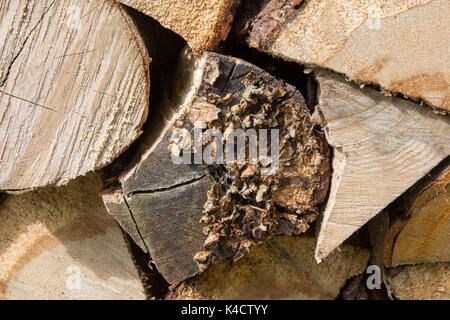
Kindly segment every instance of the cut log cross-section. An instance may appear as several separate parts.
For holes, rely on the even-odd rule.
[[[87,299],[145,299],[144,289],[125,242],[123,234],[116,222],[106,211],[99,194],[104,185],[97,174],[90,173],[85,177],[81,177],[62,187],[48,187],[16,196],[7,196],[0,204],[0,299]]]
[[[317,76],[319,87],[319,109],[323,117],[326,136],[329,143],[334,147],[333,172],[330,194],[320,231],[315,257],[319,260],[325,257],[341,243],[437,165],[450,154],[450,121],[447,117],[435,114],[432,110],[398,98],[388,98],[370,87],[362,90],[357,86],[344,81],[338,76],[321,70]]]
[[[253,246],[278,234],[295,235],[305,232],[317,216],[317,206],[325,199],[329,178],[329,149],[322,136],[314,131],[309,112],[300,93],[294,87],[270,75],[253,65],[242,60],[213,53],[205,52],[193,68],[187,92],[183,90],[184,102],[162,131],[160,136],[133,168],[121,177],[121,186],[124,196],[117,195],[117,189],[104,192],[104,198],[107,208],[139,243],[143,241],[159,270],[170,283],[176,283],[192,276],[214,262],[227,257],[239,258]],[[226,159],[220,163],[206,163],[207,149],[212,150],[215,158],[228,139],[235,148],[234,135],[227,135],[228,129],[233,129],[245,139],[244,130],[268,130],[272,140],[269,147],[258,139],[260,156],[255,164],[250,163],[250,151],[245,151],[247,161],[240,165]],[[201,146],[196,145],[194,125],[200,122],[204,124],[203,130],[210,129],[224,134],[218,140],[225,143],[220,148],[214,139],[203,138]],[[189,154],[189,160],[201,158],[198,164],[178,163],[172,159],[180,155],[180,149]],[[188,132],[185,140],[176,135],[184,129]],[[183,146],[190,141],[194,147],[187,151]],[[265,157],[260,154],[263,147],[268,149]],[[273,128],[278,134],[278,138],[270,133]],[[275,150],[276,140],[279,139],[279,150]],[[122,215],[127,210],[131,211],[129,217]]]
[[[450,168],[447,168],[440,176],[423,188],[412,203],[405,217],[399,218],[392,222],[383,245],[383,262],[386,267],[394,267],[406,264],[431,263],[438,262],[450,262],[450,249],[449,245],[450,233]]]
[[[369,223],[369,230],[371,237],[372,253],[375,258],[372,263],[379,265],[383,272],[383,280],[390,295],[398,299],[449,299],[450,285],[449,275],[450,271],[450,249],[448,245],[450,225],[450,158],[447,158],[425,177],[418,182],[384,211]]]
[[[394,1],[378,0],[361,1],[319,0],[298,1],[284,0],[271,0],[266,2],[258,14],[252,13],[259,4],[250,1],[244,11],[249,12],[240,23],[240,34],[246,34],[249,45],[279,57],[311,66],[328,68],[343,74],[355,81],[375,83],[390,92],[397,92],[412,98],[420,98],[431,105],[450,112],[450,70],[449,40],[450,28],[448,17],[450,3],[446,0],[398,0]]]
[[[18,0],[0,2],[0,137],[0,190],[24,190],[56,183],[61,185],[76,177],[107,165],[126,149],[141,133],[141,127],[147,116],[150,84],[149,73],[149,55],[133,21],[128,15],[123,5],[111,0],[74,1],[70,0]]]
[[[395,298],[403,300],[441,300],[448,301],[450,298],[450,263],[435,263],[431,264],[404,265],[393,271],[393,274],[386,277],[387,286]]]

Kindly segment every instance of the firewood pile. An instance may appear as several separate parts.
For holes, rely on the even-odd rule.
[[[450,299],[450,107],[449,2],[445,0],[356,1],[320,0],[13,0],[0,3],[0,299],[336,299],[355,300],[408,299]]]

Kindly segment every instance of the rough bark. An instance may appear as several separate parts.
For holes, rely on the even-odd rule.
[[[0,295],[7,299],[145,299],[142,285],[132,259],[127,249],[122,232],[115,221],[106,212],[99,193],[103,187],[101,180],[95,173],[77,179],[62,187],[50,187],[16,196],[7,196],[0,204]],[[80,280],[78,287],[76,279]]]
[[[133,168],[121,178],[122,189],[130,211],[128,222],[133,219],[158,269],[170,283],[176,283],[194,275],[214,262],[227,257],[240,258],[253,245],[264,241],[277,234],[299,234],[306,231],[317,216],[317,207],[325,198],[328,186],[329,172],[328,148],[322,136],[315,131],[301,94],[291,86],[245,61],[212,53],[204,53],[191,74],[191,85],[187,91],[181,90],[185,99],[177,99],[184,102],[162,131],[160,136]],[[227,129],[279,129],[280,148],[279,169],[268,175],[260,173],[271,163],[266,163],[262,157],[254,164],[250,164],[248,151],[243,164],[227,162],[220,164],[205,163],[205,158],[200,158],[199,164],[175,164],[171,156],[179,156],[184,144],[193,142],[194,148],[189,149],[189,159],[197,159],[203,155],[218,154],[219,149],[212,139],[205,137],[199,146],[191,140],[195,122],[203,122],[203,129],[213,129],[223,132]],[[185,128],[189,134],[186,140],[178,133]],[[120,219],[124,219],[122,215],[110,209],[110,213]],[[272,154],[269,146],[267,155]],[[223,141],[227,139],[224,133]]]
[[[125,150],[141,133],[141,127],[147,116],[150,86],[149,71],[149,54],[134,23],[121,4],[111,0],[78,1],[62,0],[54,1],[18,0],[14,1],[3,1],[0,6],[0,137],[0,190],[26,190],[51,184],[63,185],[73,178],[107,165]]]
[[[247,1],[238,11],[236,26],[237,32],[246,39],[250,46],[288,60],[308,65],[328,68],[343,74],[355,81],[378,84],[389,93],[399,93],[415,99],[419,98],[431,105],[446,111],[450,111],[449,88],[450,77],[449,68],[448,36],[450,28],[446,14],[449,10],[449,2],[445,0],[404,0],[398,1],[376,0],[367,1],[311,0],[268,0],[260,2]]]
[[[322,115],[327,140],[334,147],[333,172],[330,194],[320,231],[316,252],[317,260],[323,259],[341,243],[410,187],[450,154],[448,139],[450,135],[450,122],[447,117],[435,114],[432,110],[398,98],[387,98],[372,88],[361,89],[357,86],[344,81],[338,76],[321,70],[317,76],[319,87],[319,109]]]

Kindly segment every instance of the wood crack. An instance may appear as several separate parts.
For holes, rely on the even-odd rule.
[[[202,175],[188,181],[187,181],[167,187],[163,188],[156,189],[150,190],[138,190],[130,192],[127,196],[130,198],[137,195],[142,195],[142,194],[146,195],[151,194],[162,192],[173,191],[171,190],[177,189],[184,186],[187,186],[194,183],[199,181],[203,178],[209,174],[206,172],[202,174]]]
[[[4,86],[8,78],[13,65],[23,50],[26,45],[26,44],[33,33],[38,27],[41,23],[45,16],[57,0],[54,0],[44,12],[39,20],[29,33],[22,44],[19,50],[9,65],[6,73],[0,85],[0,88]],[[17,98],[19,97],[14,97]]]

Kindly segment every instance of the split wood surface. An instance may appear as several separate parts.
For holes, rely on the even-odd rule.
[[[450,123],[449,119],[436,114],[431,110],[399,98],[388,98],[371,88],[362,89],[345,81],[336,75],[321,70],[317,76],[319,95],[318,108],[322,115],[325,133],[330,144],[334,148],[333,175],[329,198],[322,223],[316,251],[316,258],[320,261],[352,234],[420,179],[450,154]]]
[[[133,263],[122,233],[117,224],[106,212],[99,193],[103,187],[100,177],[94,173],[70,183],[62,188],[50,187],[16,196],[7,196],[0,204],[0,298],[9,299],[82,299],[145,299],[143,286]]]
[[[449,37],[450,29],[447,14],[450,9],[450,3],[445,0],[402,0],[398,1],[382,0],[361,1],[353,0],[348,1],[328,0],[290,1],[266,0],[258,13],[254,13],[254,4],[250,1],[247,10],[253,14],[248,21],[240,22],[243,27],[239,32],[245,34],[249,45],[285,59],[307,65],[327,68],[343,74],[352,80],[368,83],[376,83],[389,92],[398,92],[408,97],[422,99],[431,105],[444,110],[450,111],[449,89],[450,75]]]
[[[0,299],[144,299],[148,293],[148,269],[164,280],[154,285],[170,291],[168,299],[326,299],[368,296],[363,273],[369,263],[380,266],[387,296],[398,299],[449,299],[450,182],[449,53],[448,0],[357,1],[319,0],[206,1],[202,0],[17,0],[0,2],[0,192],[0,217]],[[261,151],[261,130],[279,130],[279,160],[265,156],[250,164],[250,138],[245,139],[246,163],[205,163],[205,156],[221,156],[217,142],[238,141],[249,129],[257,131],[256,150]],[[296,71],[264,70],[253,64],[269,65],[272,57],[283,59],[288,67],[297,64],[307,75],[298,75],[298,89],[285,81]],[[198,142],[194,135],[199,124],[202,132],[213,129],[223,134]],[[229,129],[244,129],[237,137],[227,134]],[[307,85],[308,107],[300,92]],[[268,154],[277,149],[268,138]],[[71,282],[80,273],[81,287]],[[137,246],[122,237],[123,229]],[[175,159],[190,159],[191,163],[176,163]],[[190,46],[177,53],[186,42]],[[249,62],[232,56],[248,57]],[[371,297],[382,297],[379,290]]]
[[[149,71],[149,55],[137,28],[123,6],[112,0],[74,1],[65,0],[51,1],[16,0],[0,2],[0,137],[0,190],[26,190],[51,184],[63,185],[76,177],[107,165],[125,150],[141,133],[141,127],[147,116],[150,86]]]

